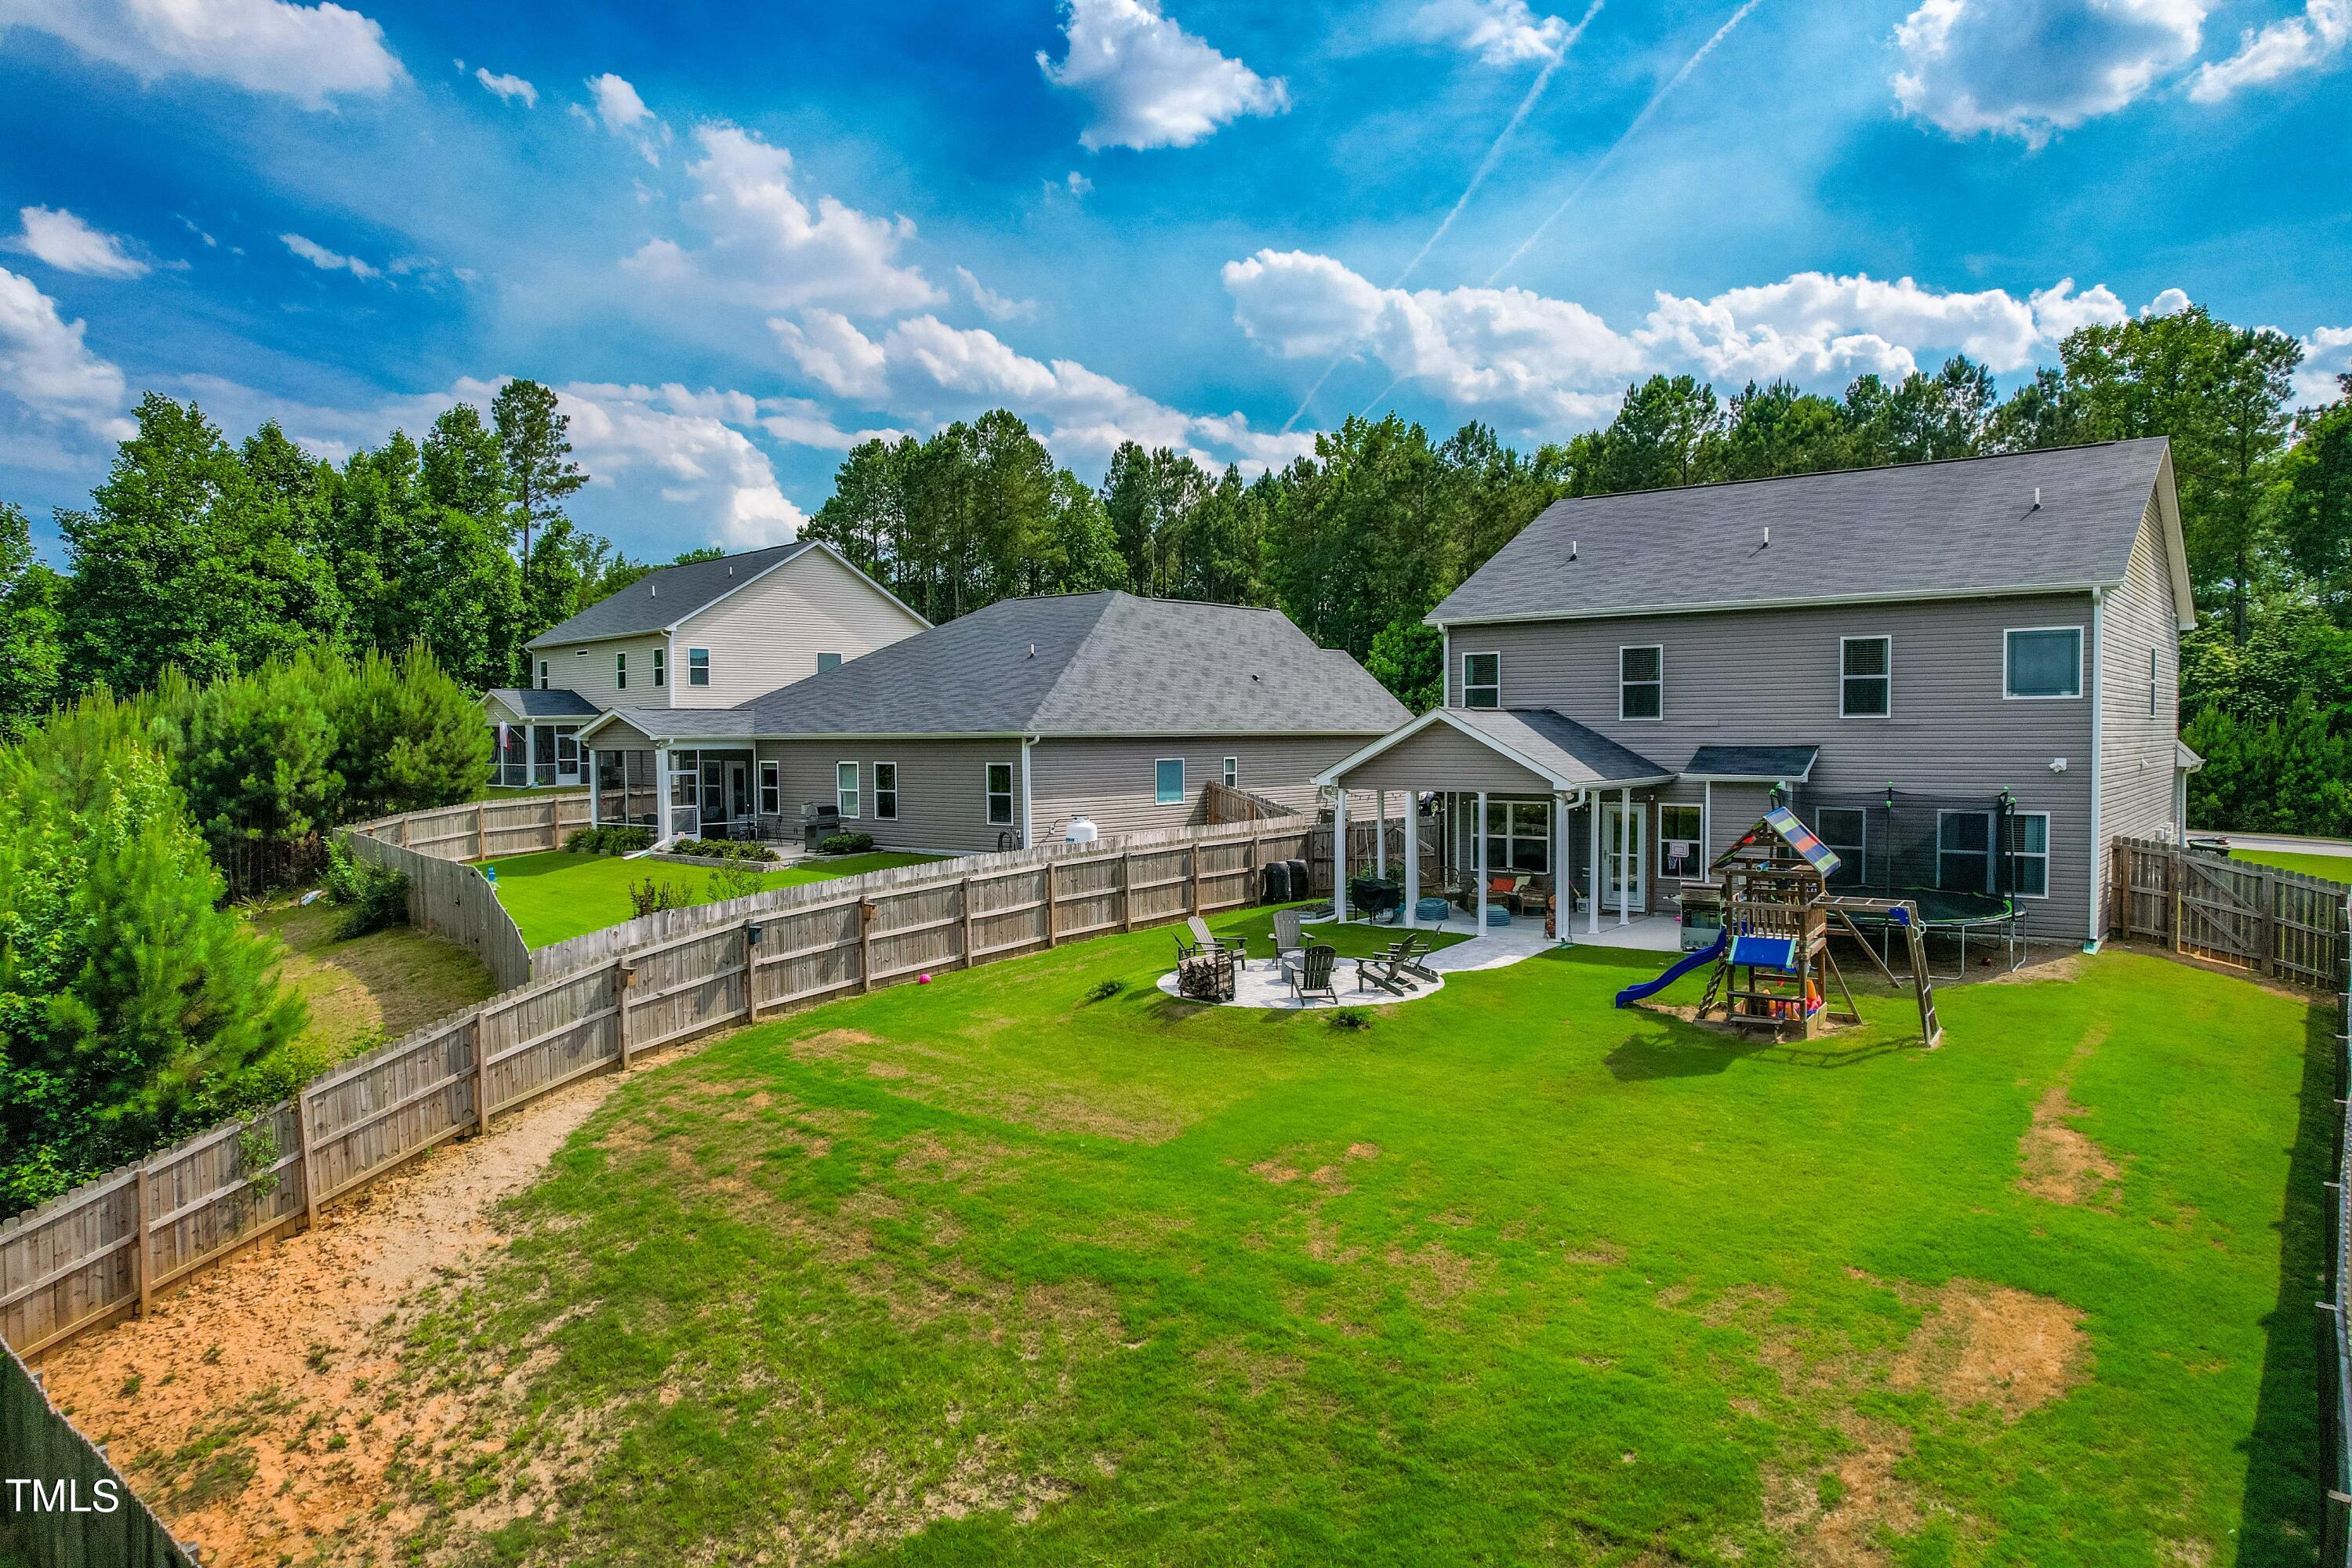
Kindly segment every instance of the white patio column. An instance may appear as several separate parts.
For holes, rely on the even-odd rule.
[[[1619,925],[1629,925],[1631,919],[1630,904],[1631,895],[1630,873],[1636,836],[1631,813],[1631,786],[1621,786],[1619,796],[1621,814],[1619,828]]]
[[[1406,829],[1402,872],[1403,922],[1410,930],[1416,921],[1420,888],[1418,858],[1418,789],[1409,789],[1406,793],[1405,824]]]
[[[1344,923],[1348,918],[1347,891],[1348,860],[1348,789],[1343,781],[1336,795],[1333,835],[1334,895],[1335,920]]]
[[[525,787],[537,787],[536,763],[536,726],[525,722],[526,752]]]
[[[1569,816],[1570,797],[1564,792],[1556,792],[1554,798],[1554,868],[1553,876],[1555,906],[1554,936],[1557,942],[1565,944],[1569,942],[1573,915],[1572,865],[1572,837]]]
[[[590,826],[593,829],[601,823],[601,804],[594,750],[583,747],[582,752],[587,769],[591,803]]]
[[[1385,879],[1386,873],[1387,792],[1385,788],[1375,789],[1376,829],[1374,868],[1376,877]]]
[[[1600,928],[1600,916],[1604,881],[1601,832],[1602,797],[1599,790],[1587,790],[1586,795],[1590,838],[1589,877],[1592,884],[1588,900],[1588,934],[1598,934]]]
[[[1482,790],[1476,795],[1474,837],[1476,888],[1476,925],[1481,935],[1487,930],[1488,900],[1487,849],[1487,794]]]
[[[670,753],[667,746],[657,746],[655,751],[657,823],[657,842],[666,843],[670,839],[672,832]]]

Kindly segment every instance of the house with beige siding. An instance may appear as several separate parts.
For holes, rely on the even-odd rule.
[[[2007,906],[2028,935],[2095,943],[2104,937],[2114,838],[2185,837],[2182,778],[2197,760],[2178,743],[2179,635],[2195,625],[2168,445],[2147,439],[1949,461],[1565,500],[1552,506],[1432,611],[1445,645],[1445,703],[1322,773],[1325,784],[1411,792],[1444,823],[1445,865],[1487,884],[1497,870],[1564,878],[1585,931],[1673,910],[1681,878],[1699,873],[1776,799],[1791,806],[1846,862],[1843,881],[1871,891],[1939,891]]]
[[[651,809],[596,792],[599,820],[642,819],[665,838],[732,832],[798,837],[804,808],[832,809],[845,831],[869,832],[882,847],[940,852],[991,851],[1055,841],[1087,825],[1103,837],[1201,822],[1207,785],[1223,784],[1304,813],[1318,806],[1318,773],[1410,718],[1406,710],[1345,652],[1321,648],[1278,611],[1102,593],[1005,600],[730,708],[620,707],[584,726],[581,739],[598,757],[614,749],[652,752],[659,782]]]
[[[658,569],[539,636],[528,645],[530,686],[490,690],[483,699],[486,714],[499,734],[496,781],[502,784],[577,785],[590,781],[590,766],[578,735],[586,724],[614,709],[728,709],[929,628],[927,621],[824,542],[799,541],[755,551]],[[633,792],[650,799],[652,755],[608,751],[605,783],[620,799]]]

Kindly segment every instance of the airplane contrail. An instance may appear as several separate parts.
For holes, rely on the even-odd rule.
[[[1553,75],[1604,4],[1604,0],[1591,0],[1580,19],[1563,37],[1558,53],[1548,61],[1476,167],[1460,196],[1435,229],[1390,285],[1391,289],[1401,287],[1448,231],[1499,160],[1503,149],[1544,93]],[[1347,355],[1345,350],[1328,364],[1280,429],[1284,435],[1290,431]]]
[[[1635,136],[1664,100],[1690,75],[1696,66],[1760,4],[1762,0],[1748,0],[1703,44],[1667,81],[1654,93],[1620,137],[1588,171],[1569,195],[1485,280],[1488,288],[1524,256],[1549,227],[1575,204],[1616,155]]]

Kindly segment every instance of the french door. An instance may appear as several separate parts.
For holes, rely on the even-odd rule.
[[[1614,799],[1603,801],[1602,846],[1605,871],[1601,884],[1607,889],[1604,909],[1628,908],[1638,912],[1646,907],[1644,848],[1647,803],[1622,804]]]

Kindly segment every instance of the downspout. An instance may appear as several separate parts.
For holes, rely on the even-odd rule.
[[[1024,734],[1021,740],[1022,844],[1024,850],[1034,847],[1034,839],[1030,758],[1030,750],[1037,736]]]
[[[2103,757],[2103,682],[2102,678],[2104,600],[2102,589],[2092,590],[2092,615],[2088,657],[2091,710],[2090,742],[2091,756],[2089,826],[2091,849],[2085,953],[2096,953],[2103,942],[2102,889],[2109,858],[2102,836],[2101,805],[2101,767]]]
[[[1451,707],[1451,673],[1450,626],[1441,625],[1440,628],[1442,643],[1440,700],[1438,706],[1442,708]]]

